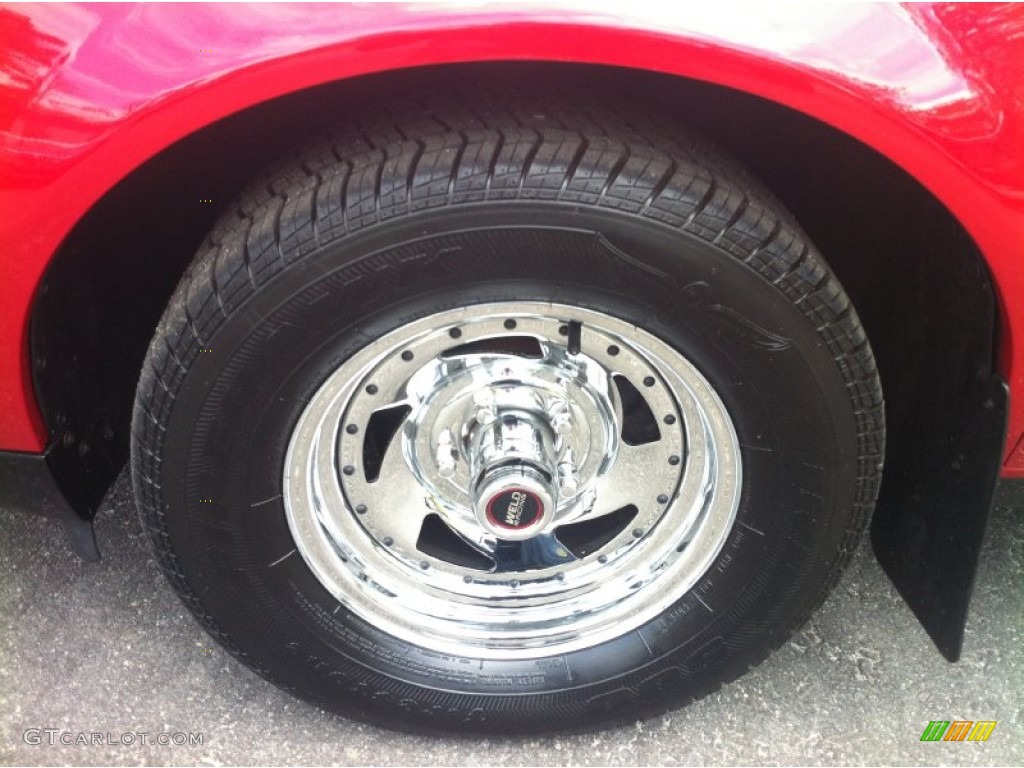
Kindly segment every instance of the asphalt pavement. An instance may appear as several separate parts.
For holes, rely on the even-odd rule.
[[[779,652],[740,680],[688,708],[633,726],[582,736],[500,739],[407,736],[350,722],[292,698],[255,676],[209,640],[159,573],[137,521],[127,475],[122,475],[97,519],[97,533],[104,559],[98,564],[83,563],[71,553],[60,530],[47,520],[0,513],[0,764],[126,765],[131,764],[544,765],[747,765],[752,764],[1023,765],[1024,756],[1024,483],[1002,484],[971,608],[963,659],[953,666],[941,658],[864,545],[828,602]],[[920,736],[930,720],[997,720],[987,742],[920,742]],[[201,734],[202,744],[188,744],[189,734]]]

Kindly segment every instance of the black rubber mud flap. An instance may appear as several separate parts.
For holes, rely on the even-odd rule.
[[[963,398],[963,409],[954,414],[936,414],[936,418],[951,421],[942,427],[942,438],[929,441],[928,450],[901,456],[899,465],[887,464],[880,496],[887,500],[877,508],[871,528],[872,547],[881,565],[943,655],[951,662],[960,658],[968,609],[978,565],[981,547],[991,510],[1006,436],[1009,389],[998,375],[986,381],[976,380],[969,398]]]
[[[82,558],[91,562],[99,561],[100,557],[91,520],[96,508],[76,507],[63,492],[58,483],[52,464],[52,447],[44,454],[0,451],[0,508],[44,516],[59,521],[66,530],[73,550]]]

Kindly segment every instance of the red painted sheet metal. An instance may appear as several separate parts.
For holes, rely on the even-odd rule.
[[[232,112],[300,88],[372,72],[446,62],[532,60],[611,64],[676,74],[743,89],[813,115],[872,145],[916,177],[948,206],[978,243],[998,283],[1004,328],[1000,362],[1013,390],[1007,473],[1024,475],[1024,461],[1010,458],[1024,423],[1024,366],[1019,357],[1024,311],[1024,8],[1011,4],[898,6],[885,4],[768,7],[709,4],[639,4],[571,2],[501,4],[460,2],[451,4],[307,5],[240,4],[12,5],[0,8],[0,300],[0,449],[39,451],[45,441],[28,374],[27,321],[33,293],[51,255],[79,218],[116,182],[170,143]]]

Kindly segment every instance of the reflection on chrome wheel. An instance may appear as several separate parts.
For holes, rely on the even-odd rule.
[[[690,589],[719,552],[734,520],[741,478],[738,442],[726,409],[705,378],[677,352],[647,332],[604,313],[546,302],[481,304],[438,313],[406,325],[369,344],[334,371],[309,402],[291,438],[283,484],[289,525],[303,557],[327,589],[362,618],[394,635],[440,651],[505,657],[559,654],[621,635],[654,617]]]

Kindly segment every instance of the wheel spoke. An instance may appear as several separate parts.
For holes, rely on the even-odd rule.
[[[666,462],[664,449],[659,440],[651,443],[634,446],[621,444],[611,470],[598,484],[595,503],[587,513],[581,516],[579,520],[593,519],[611,513],[631,504],[642,509],[655,501],[659,495],[671,493],[671,479],[675,473],[670,472]]]
[[[402,449],[402,441],[399,435],[389,445],[381,464],[379,476],[376,481],[366,484],[364,494],[365,500],[352,499],[355,504],[365,504],[364,525],[379,536],[379,540],[386,543],[390,539],[395,550],[411,555],[417,551],[417,544],[425,517],[431,510],[427,494],[408,467]]]

